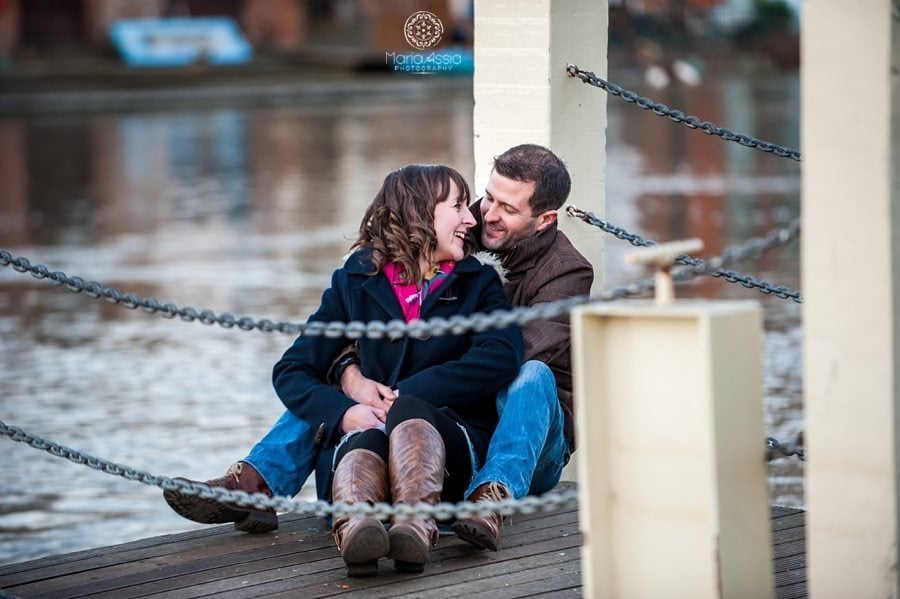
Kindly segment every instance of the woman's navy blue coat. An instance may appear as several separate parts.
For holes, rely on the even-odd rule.
[[[477,452],[483,457],[497,421],[495,394],[516,377],[523,358],[523,340],[518,326],[457,335],[449,334],[420,339],[405,336],[396,340],[363,338],[359,340],[362,375],[398,390],[401,395],[413,395],[444,409],[466,427]],[[326,382],[327,373],[334,359],[348,344],[348,339],[300,335],[274,367],[273,382],[277,394],[287,408],[318,431],[317,442],[320,446],[317,468],[317,484],[320,496],[325,496],[333,451],[341,436],[340,425],[344,412],[356,403]],[[357,251],[333,274],[331,286],[324,292],[320,306],[308,321],[334,322],[403,320],[400,304],[384,273],[370,274],[374,269],[367,251]],[[422,307],[421,318],[449,317],[510,308],[497,273],[472,256],[458,263],[436,292],[427,297]]]

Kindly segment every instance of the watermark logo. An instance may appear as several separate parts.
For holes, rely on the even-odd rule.
[[[404,25],[404,36],[407,42],[415,51],[411,52],[385,52],[385,63],[395,72],[422,74],[448,73],[454,71],[465,72],[467,59],[463,53],[453,50],[436,50],[432,49],[441,41],[445,31],[443,24],[436,15],[428,11],[418,11],[408,17]],[[471,57],[467,62],[471,65]]]
[[[412,14],[406,21],[404,25],[404,35],[407,42],[410,46],[418,50],[426,50],[436,45],[440,40],[443,35],[444,31],[443,25],[440,19],[432,13],[427,11],[419,11]]]

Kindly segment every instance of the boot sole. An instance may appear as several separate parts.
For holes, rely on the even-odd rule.
[[[468,543],[480,548],[496,552],[499,548],[499,539],[495,539],[489,530],[472,521],[462,521],[454,524],[452,528],[458,538]]]
[[[387,556],[391,548],[389,536],[382,523],[376,519],[372,519],[358,524],[352,535],[346,538],[343,542],[342,556],[347,567],[347,576],[354,577],[374,576],[377,572],[379,559]]]
[[[395,561],[395,567],[396,571],[420,573],[424,571],[424,566],[428,562],[430,554],[430,547],[424,543],[419,535],[409,530],[392,528],[390,532],[390,550],[388,557]]]
[[[163,496],[169,506],[177,513],[183,517],[192,521],[204,524],[219,524],[233,522],[236,530],[253,533],[264,533],[277,530],[278,526],[277,514],[262,510],[235,508],[211,499],[207,499],[196,496],[184,495],[176,491],[164,490]]]

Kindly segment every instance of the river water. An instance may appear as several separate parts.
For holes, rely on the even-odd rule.
[[[445,162],[473,179],[471,90],[464,88],[407,100],[355,98],[324,104],[0,118],[0,247],[54,269],[183,306],[275,320],[302,321],[313,309],[353,237],[361,214],[386,173],[408,162]],[[2,267],[0,283],[0,420],[61,444],[151,473],[204,479],[221,475],[230,463],[242,457],[282,411],[270,383],[271,367],[293,339],[279,333],[248,332],[164,319],[92,299]],[[799,214],[799,164],[691,131],[610,97],[607,149],[607,219],[652,239],[669,240],[698,235],[706,242],[705,256],[786,223]],[[5,467],[0,483],[0,564],[202,527],[177,517],[162,501],[160,490],[76,465],[4,438],[0,439]],[[796,74],[761,77],[733,74],[698,86],[652,92],[655,98],[732,129],[798,148],[799,88]],[[802,429],[800,305],[706,278],[678,292],[682,295],[759,299],[765,310],[765,432],[782,440],[793,440]],[[738,268],[750,274],[799,289],[799,248],[795,245]],[[801,464],[792,458],[771,463],[770,488],[773,502],[802,506]],[[626,243],[607,236],[606,285],[622,284],[644,274],[621,265]],[[572,202],[591,210],[589,196]]]

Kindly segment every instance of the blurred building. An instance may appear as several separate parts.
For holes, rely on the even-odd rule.
[[[19,57],[51,57],[62,54],[80,53],[85,54],[109,51],[108,28],[118,20],[138,18],[226,16],[234,19],[257,52],[290,55],[313,49],[332,49],[336,55],[360,56],[368,53],[374,56],[385,51],[409,49],[404,38],[404,21],[417,11],[427,10],[437,16],[444,25],[444,35],[439,45],[471,44],[471,0],[399,0],[388,2],[373,0],[0,0],[0,61],[9,62]]]
[[[646,83],[657,88],[666,87],[671,80],[694,86],[699,82],[705,64],[720,62],[734,63],[736,57],[753,58],[782,70],[791,70],[800,67],[800,13],[802,0],[609,0],[609,38],[610,62],[619,65],[637,65],[644,70]]]

